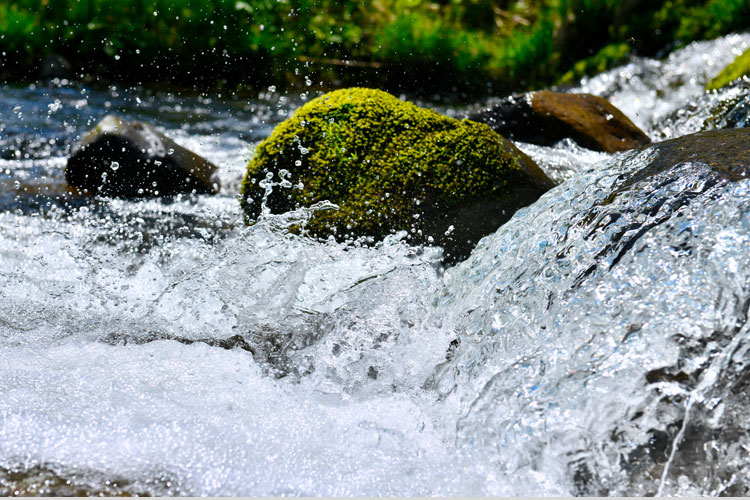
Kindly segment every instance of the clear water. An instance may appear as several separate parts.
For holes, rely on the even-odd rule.
[[[598,154],[565,141],[552,148],[519,145],[562,183],[482,242],[467,261],[443,272],[438,248],[413,248],[396,236],[374,246],[308,241],[283,231],[308,213],[268,216],[252,227],[244,227],[235,195],[252,146],[307,97],[265,94],[254,100],[177,97],[134,89],[95,90],[77,86],[4,88],[0,100],[0,183],[0,415],[0,471],[47,470],[97,492],[117,480],[129,492],[189,495],[419,495],[744,494],[748,493],[746,400],[747,312],[750,281],[750,181],[730,182],[698,164],[630,182],[650,161],[650,153]],[[60,191],[65,160],[77,138],[106,113],[152,121],[170,136],[218,165],[224,188],[221,195],[132,201],[105,198],[67,203],[29,193]],[[727,99],[726,92],[704,97],[700,86],[711,76],[706,59],[718,66],[750,42],[745,35],[692,45],[662,61],[640,60],[583,83],[581,88],[608,96],[652,135],[668,126],[676,136],[689,129],[674,125],[674,112],[696,99]]]

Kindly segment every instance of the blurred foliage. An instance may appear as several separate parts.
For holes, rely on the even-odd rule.
[[[735,58],[733,62],[726,67],[706,85],[706,90],[714,90],[719,89],[725,86],[741,77],[750,75],[750,50],[747,50]]]
[[[627,43],[609,44],[603,48],[593,56],[578,61],[558,80],[557,84],[574,84],[583,77],[595,75],[619,64],[627,62],[631,49]]]
[[[159,81],[217,86],[223,83],[261,85],[289,83],[302,86],[323,81],[331,85],[368,84],[393,89],[402,87],[445,88],[525,88],[573,78],[620,63],[630,55],[654,55],[696,39],[710,38],[750,27],[750,0],[291,0],[0,0],[0,48],[3,52],[4,79],[32,76],[34,68],[47,53],[57,53],[68,59],[79,72],[116,79]]]

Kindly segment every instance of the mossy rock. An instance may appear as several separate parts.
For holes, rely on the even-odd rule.
[[[468,254],[466,246],[499,227],[518,208],[535,200],[553,184],[532,160],[487,126],[466,120],[460,121],[400,100],[382,90],[351,88],[332,92],[312,100],[275,128],[270,137],[258,146],[242,185],[241,203],[248,220],[255,220],[261,212],[265,181],[270,176],[276,184],[288,172],[286,187],[274,186],[266,204],[273,213],[280,213],[326,200],[338,204],[339,210],[315,213],[305,228],[309,234],[318,237],[333,235],[338,239],[362,236],[381,238],[398,230],[408,230],[413,242],[433,241],[446,247],[447,253],[456,256]],[[443,235],[453,225],[452,238]]]
[[[715,77],[706,85],[706,90],[716,90],[725,86],[743,76],[750,75],[750,49],[744,52],[737,57]]]

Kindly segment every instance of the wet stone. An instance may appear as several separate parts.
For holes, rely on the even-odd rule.
[[[216,175],[216,166],[194,153],[180,146],[146,122],[127,122],[110,115],[104,118],[84,139],[68,160],[65,177],[69,184],[92,194],[127,197],[156,196],[166,196],[182,193],[213,194],[219,191],[219,181]]]
[[[566,138],[571,138],[581,146],[597,151],[615,152],[628,150],[650,143],[649,137],[618,109],[605,99],[589,94],[571,94],[546,91],[538,91],[531,93],[507,97],[491,107],[470,115],[469,119],[490,125],[498,133],[511,139],[541,145],[550,146]]]
[[[639,173],[637,177],[642,178],[666,170],[683,163],[698,163],[707,165],[717,172],[721,177],[734,181],[750,177],[750,129],[740,128],[706,131],[693,134],[655,144],[653,148],[654,156],[648,167]]]

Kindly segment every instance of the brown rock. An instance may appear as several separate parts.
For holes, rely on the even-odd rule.
[[[505,98],[498,104],[469,116],[470,120],[488,124],[498,133],[514,140],[543,145],[552,145],[565,138],[570,138],[580,145],[593,150],[607,152],[618,152],[645,145],[651,142],[648,136],[634,124],[618,109],[603,98],[589,94],[572,94],[547,91],[539,91]]]

